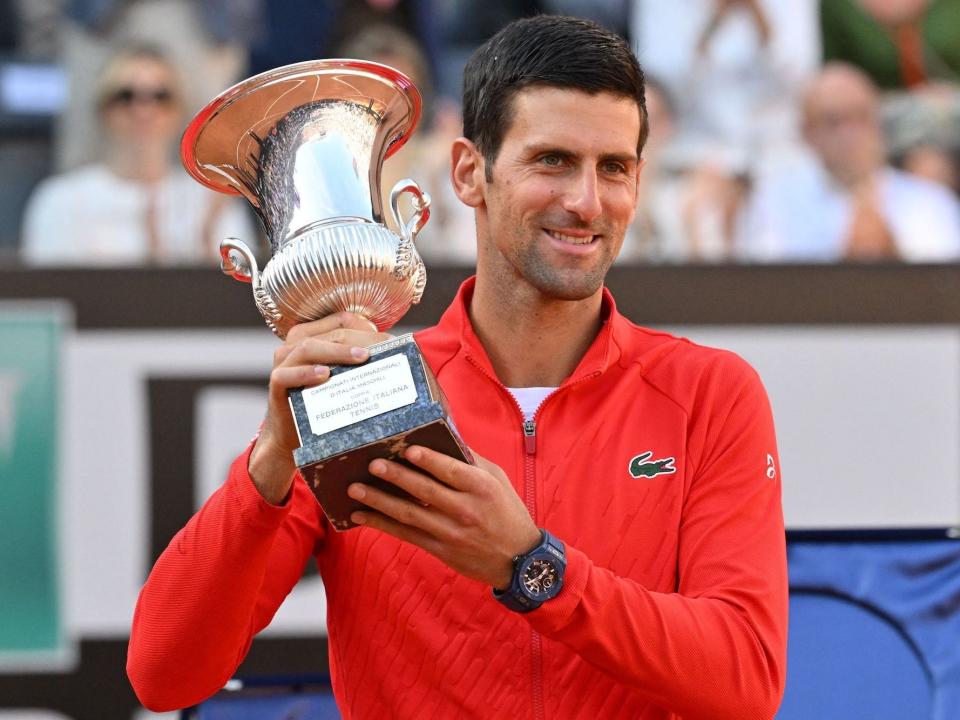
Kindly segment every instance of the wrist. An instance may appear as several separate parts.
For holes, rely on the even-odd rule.
[[[531,522],[529,530],[524,536],[523,540],[517,544],[513,553],[506,558],[503,564],[503,570],[500,574],[497,582],[491,583],[496,592],[505,592],[510,586],[518,563],[521,558],[534,550],[543,541],[543,532]]]
[[[511,611],[525,613],[534,610],[557,595],[562,588],[566,562],[565,545],[546,530],[540,530],[541,536],[540,542],[528,552],[517,556],[514,560],[514,569],[510,584],[505,590],[493,589],[493,596]]]
[[[291,454],[280,449],[267,438],[260,436],[256,441],[248,462],[248,471],[253,484],[261,495],[268,503],[279,506],[284,505],[296,474],[296,468]]]

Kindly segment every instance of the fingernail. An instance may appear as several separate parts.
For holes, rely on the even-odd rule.
[[[362,359],[366,357],[368,353],[367,349],[362,347],[352,347],[350,352],[353,358],[358,359]]]
[[[369,468],[371,473],[377,475],[382,475],[386,473],[387,469],[386,463],[381,460],[376,460],[371,463]]]
[[[418,461],[422,455],[422,451],[417,447],[411,447],[406,451],[405,455],[409,460],[414,461]]]
[[[365,488],[359,484],[351,484],[348,489],[348,495],[353,498],[359,500],[365,496],[366,492]]]
[[[315,365],[313,368],[314,374],[318,376],[323,376],[329,373],[329,367],[322,365]]]
[[[365,515],[359,512],[351,513],[351,520],[356,524],[361,525],[365,524],[366,520]]]

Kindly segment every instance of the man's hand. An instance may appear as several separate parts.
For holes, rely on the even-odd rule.
[[[350,496],[370,507],[372,511],[357,511],[351,515],[353,522],[378,529],[417,546],[432,554],[458,573],[500,589],[507,588],[512,577],[514,556],[532,549],[539,542],[540,532],[503,471],[491,462],[476,455],[477,465],[473,466],[424,447],[412,446],[403,455],[417,470],[383,459],[372,460],[369,467],[371,474],[393,484],[409,493],[415,500],[398,497],[363,483],[354,483],[347,489]]]
[[[892,230],[880,209],[882,201],[875,181],[871,178],[859,185],[852,196],[852,205],[851,218],[846,234],[844,250],[844,260],[860,262],[900,260],[900,254]]]
[[[259,491],[268,502],[281,505],[292,486],[295,470],[292,453],[300,444],[286,393],[293,388],[320,385],[330,378],[330,365],[355,364],[365,361],[368,357],[367,347],[390,338],[388,334],[377,332],[373,323],[359,315],[344,312],[295,326],[289,331],[283,344],[276,350],[269,385],[268,411],[258,439],[249,461],[250,474]]]

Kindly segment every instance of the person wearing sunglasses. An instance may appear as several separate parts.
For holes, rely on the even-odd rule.
[[[102,130],[98,162],[50,178],[39,185],[27,206],[22,243],[22,259],[29,265],[81,265],[90,266],[203,264],[216,262],[218,241],[227,236],[252,236],[253,228],[244,206],[194,183],[175,161],[175,149],[185,110],[176,70],[162,53],[146,45],[120,51],[107,63],[99,79],[95,109]]]

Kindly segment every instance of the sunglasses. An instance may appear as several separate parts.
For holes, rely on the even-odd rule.
[[[150,89],[130,87],[122,87],[108,96],[105,104],[109,106],[130,106],[136,103],[143,103],[161,105],[169,105],[173,103],[175,97],[169,88],[158,88]]]

